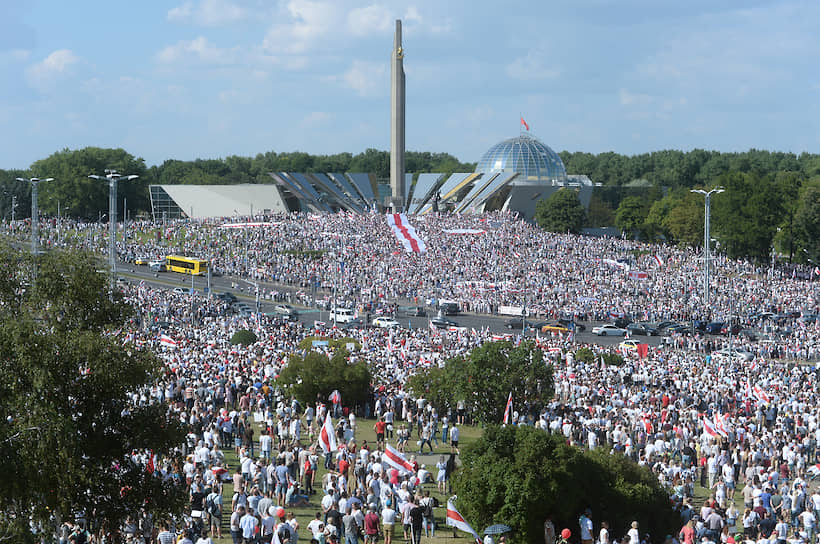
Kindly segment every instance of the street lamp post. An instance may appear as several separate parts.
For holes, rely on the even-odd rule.
[[[27,182],[31,183],[32,188],[31,201],[32,208],[31,219],[32,223],[31,232],[31,250],[33,255],[37,254],[39,242],[39,221],[38,198],[38,186],[40,181],[52,181],[54,178],[46,178],[42,179],[34,177],[36,178],[15,178],[19,181]]]
[[[132,175],[124,176],[113,170],[106,169],[104,176],[96,175],[87,176],[92,179],[109,181],[109,260],[110,272],[109,285],[112,301],[115,287],[116,265],[116,228],[117,200],[117,183],[120,179],[128,181],[138,178],[138,175]]]
[[[710,255],[710,204],[712,194],[718,194],[724,192],[724,187],[718,187],[708,191],[697,189],[690,190],[690,192],[702,194],[705,196],[704,240],[704,305],[708,306],[710,297],[709,294]]]

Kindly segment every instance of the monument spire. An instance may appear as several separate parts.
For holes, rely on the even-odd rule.
[[[403,58],[404,54],[402,46],[401,20],[396,20],[394,43],[391,59],[391,134],[390,167],[391,202],[392,211],[397,213],[405,210],[405,162],[404,158],[405,150],[405,76],[403,68]]]

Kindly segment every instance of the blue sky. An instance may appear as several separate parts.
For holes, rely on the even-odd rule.
[[[57,150],[90,146],[121,147],[155,165],[170,157],[183,160],[299,150],[319,154],[389,148],[389,63],[394,19],[403,18],[407,84],[407,149],[450,152],[463,161],[477,161],[490,144],[518,133],[520,112],[529,123],[534,134],[556,150],[637,153],[669,148],[737,151],[751,148],[820,153],[820,35],[820,3],[776,1],[721,2],[694,0],[686,2],[574,0],[490,1],[205,0],[44,2],[0,0],[0,168],[23,168]]]

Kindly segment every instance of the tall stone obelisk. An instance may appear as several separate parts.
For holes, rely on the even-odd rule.
[[[391,206],[396,213],[404,211],[405,185],[405,77],[403,67],[403,58],[404,54],[402,46],[401,20],[396,20],[396,25],[394,39],[394,46],[391,59],[391,140],[390,163]]]

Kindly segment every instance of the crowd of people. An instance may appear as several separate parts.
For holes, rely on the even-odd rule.
[[[458,398],[441,407],[411,395],[404,386],[409,375],[499,338],[488,330],[374,329],[320,330],[332,339],[350,335],[361,347],[350,354],[351,361],[366,361],[374,377],[371,399],[357,410],[340,399],[318,399],[304,407],[277,387],[276,378],[303,339],[318,332],[299,323],[232,314],[228,301],[202,297],[192,306],[190,296],[141,284],[124,286],[126,299],[140,310],[142,326],[122,333],[124,340],[156,351],[166,365],[162,379],[133,395],[134,403],[166,403],[170,416],[186,423],[190,435],[177,454],[158,460],[157,475],[179,478],[188,487],[191,507],[174,520],[153,520],[142,512],[120,531],[134,542],[171,542],[179,532],[198,544],[220,536],[224,517],[233,542],[340,542],[414,540],[435,533],[435,497],[446,490],[457,460],[459,427],[469,422],[470,403]],[[339,302],[374,309],[401,301],[455,300],[465,312],[491,313],[503,306],[520,306],[539,316],[603,320],[620,313],[648,320],[679,320],[740,315],[751,325],[763,312],[817,314],[818,285],[752,263],[715,257],[711,306],[703,308],[699,259],[695,251],[636,242],[546,233],[503,212],[468,216],[434,215],[410,218],[429,250],[424,254],[404,254],[381,215],[305,215],[268,218],[268,227],[222,229],[219,222],[131,223],[118,251],[123,259],[154,258],[176,252],[208,258],[222,273],[265,282],[264,297],[287,296],[292,302],[312,305],[333,285]],[[668,489],[681,515],[681,529],[666,542],[730,544],[738,539],[781,544],[786,540],[813,543],[820,501],[815,484],[820,418],[815,368],[806,362],[820,355],[820,332],[815,321],[792,319],[787,333],[773,344],[734,340],[756,356],[752,361],[708,355],[727,341],[720,337],[675,335],[642,357],[630,350],[622,366],[607,366],[602,356],[618,347],[581,343],[570,335],[537,338],[555,375],[555,398],[541,404],[519,399],[512,421],[563,435],[568,442],[584,448],[603,448],[647,466]],[[579,537],[583,544],[662,542],[662,535],[642,536],[637,526],[624,535],[610,535],[605,519],[594,529],[590,513],[583,513]],[[105,232],[92,225],[72,225],[71,232],[43,225],[43,242],[103,248]],[[339,449],[325,456],[317,440],[327,412],[334,414]],[[415,469],[403,475],[390,468],[383,458],[388,444],[407,454]],[[376,443],[362,441],[356,417],[376,417]],[[231,345],[230,338],[239,329],[253,329],[258,341],[250,346]],[[315,520],[297,520],[293,508],[316,506]],[[589,347],[595,358],[584,361],[574,355],[580,347]],[[696,485],[709,489],[709,499],[695,503]],[[429,467],[419,450],[439,448]],[[647,271],[647,279],[631,280],[626,269]],[[236,466],[226,466],[225,450],[238,455]],[[546,544],[554,544],[559,537],[545,525]],[[484,234],[449,234],[454,229],[473,229]],[[744,512],[734,507],[735,495],[743,494]]]

